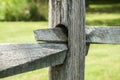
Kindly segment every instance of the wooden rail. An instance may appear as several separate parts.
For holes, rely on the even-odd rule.
[[[64,62],[67,50],[67,46],[65,44],[61,44],[43,43],[37,44],[39,43],[35,43],[31,44],[0,44],[0,78],[9,76],[25,72],[37,69],[43,68],[45,67],[58,65],[63,63]]]
[[[86,31],[87,39],[86,41],[89,43],[98,44],[120,44],[120,27],[86,27]]]
[[[86,43],[95,44],[120,44],[120,27],[92,27],[88,26],[90,27],[86,27]],[[67,34],[69,33],[65,33],[62,29],[62,28],[57,27],[55,28],[48,29],[38,30],[34,31],[35,35],[35,39],[38,41],[53,42],[68,42],[68,39],[66,35]]]
[[[60,65],[58,64],[63,64],[64,60],[65,60],[66,54],[68,49],[66,45],[68,41],[67,35],[66,31],[59,27],[55,27],[57,28],[46,29],[38,30],[34,31],[36,40],[39,42],[39,41],[43,41],[47,43],[45,43],[21,44],[0,44],[0,78],[5,77],[21,73],[29,71],[46,67],[51,66]],[[86,27],[86,34],[87,38],[86,39],[87,47],[86,54],[87,54],[89,47],[90,44],[93,43],[100,43],[120,44],[120,28],[118,27]]]

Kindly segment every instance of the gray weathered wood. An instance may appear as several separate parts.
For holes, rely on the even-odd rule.
[[[95,43],[93,44],[97,43],[102,44],[100,43],[104,44],[102,43],[107,44],[120,44],[120,27],[92,27],[88,26],[90,27],[86,27],[86,35],[87,39],[86,40],[87,43]],[[34,31],[36,36],[36,38],[35,36],[36,40],[41,41],[58,42],[67,42],[67,39],[68,41],[66,34],[68,33],[64,33],[62,29],[58,27],[49,29],[38,30]]]
[[[120,44],[120,27],[86,27],[87,41],[88,43],[92,43],[97,44],[95,43],[101,44],[99,43],[106,44]]]
[[[59,65],[57,64],[62,64],[65,59],[67,48],[65,44],[53,44],[43,43],[37,44],[39,43],[35,43],[31,44],[0,44],[0,78],[9,76],[24,72],[33,70],[38,69],[45,67]]]
[[[52,42],[56,43],[54,42],[59,43],[63,43],[61,42],[66,43],[68,42],[68,39],[67,34],[69,34],[65,32],[68,32],[66,30],[64,31],[62,28],[64,27],[60,28],[60,26],[58,27],[46,29],[42,29],[36,30],[34,31],[35,35],[35,39],[39,42],[40,41],[48,42]],[[90,43],[87,43],[86,46],[86,56],[88,54]]]
[[[50,80],[84,80],[84,71],[85,65],[84,67],[85,61],[85,55],[86,51],[85,49],[86,45],[85,36],[85,5],[84,0],[50,0],[49,5],[50,3],[49,9],[50,11],[49,26],[55,26],[60,23],[65,25],[68,29],[68,46],[69,50],[67,54],[67,56],[65,60],[64,64],[55,66],[50,68]]]
[[[67,40],[67,35],[66,37],[67,32],[65,35],[65,32],[61,29],[63,28],[57,27],[56,28],[46,29],[42,29],[34,31],[35,35],[35,39],[38,41],[52,42],[66,42]]]

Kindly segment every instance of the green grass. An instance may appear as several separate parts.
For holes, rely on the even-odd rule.
[[[35,42],[34,35],[33,31],[37,29],[47,28],[47,24],[49,23],[45,22],[40,22],[42,23],[38,22],[0,22],[0,39],[1,37],[0,42],[15,42],[13,43],[18,42]]]
[[[21,74],[14,76],[2,79],[0,79],[1,80],[48,80],[48,70],[49,69],[45,68],[44,69],[33,71]]]
[[[119,64],[120,58],[120,52],[119,48],[120,50],[120,45],[102,45],[104,44],[100,45],[94,45],[96,44],[92,45],[91,45],[90,49],[89,54],[86,58],[86,73],[85,71],[86,75],[86,80],[119,80],[120,78],[120,62]],[[87,25],[102,26],[120,26],[120,4],[97,4],[99,5],[94,4],[92,5],[90,5],[90,7],[87,11],[87,18],[86,16],[87,21]]]
[[[118,4],[103,4],[105,5],[101,4],[97,5],[93,4],[95,5],[90,5],[90,7],[87,11],[87,25],[97,25],[112,26],[120,26],[120,9],[119,11],[120,7],[120,3]]]
[[[100,45],[94,45],[96,44],[92,45],[91,45],[90,49],[89,54],[86,58],[87,58],[86,61],[86,80],[119,80],[120,78],[120,73],[119,75],[120,71],[120,62],[119,64],[120,58],[120,52],[119,48],[120,50],[120,45],[102,45],[104,44]]]
[[[96,44],[92,44],[90,47],[89,53],[87,57],[86,55],[86,63],[85,76],[85,80],[120,80],[120,45],[116,45],[102,44],[100,45]],[[45,28],[47,28],[48,23],[46,22],[4,22],[0,22],[0,43],[12,43],[10,42],[18,43],[35,42],[34,36],[33,34],[33,30]],[[114,5],[114,4],[111,6],[109,5],[92,5],[90,6],[90,10],[87,11],[87,25],[105,25],[103,26],[110,25],[116,25],[120,26],[120,21],[119,8],[118,10],[114,10],[119,6],[118,4]],[[2,79],[0,79],[1,80],[48,80],[48,68],[43,69],[25,73],[14,76]],[[111,10],[110,11],[110,7],[112,6]],[[105,8],[107,10],[102,10]],[[116,6],[115,9],[113,8],[115,6]],[[101,11],[98,11],[99,10]]]

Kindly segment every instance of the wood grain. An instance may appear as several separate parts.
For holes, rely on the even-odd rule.
[[[120,44],[120,27],[86,27],[87,42],[88,43],[101,44]]]
[[[96,27],[94,27],[88,26],[90,27],[86,27],[86,42],[90,44],[120,44],[120,27],[112,27],[114,26],[110,27],[98,27],[100,26]],[[37,41],[53,42],[68,42],[68,39],[66,35],[67,34],[69,33],[64,33],[62,29],[63,28],[58,27],[60,28],[57,27],[56,28],[52,28],[48,29],[38,30],[34,31],[36,36],[37,37],[35,37]]]
[[[41,29],[34,31],[35,35],[35,39],[38,41],[52,42],[67,42],[67,38],[68,39],[66,35],[68,33],[64,34],[66,33],[61,29],[63,28],[57,27],[55,28],[45,29]]]
[[[64,24],[68,29],[68,46],[69,50],[67,54],[67,56],[65,60],[64,64],[55,66],[50,68],[50,80],[84,80],[84,76],[85,60],[86,47],[85,30],[85,5],[84,0],[50,0],[49,3],[49,12],[50,10],[49,19],[49,27],[53,27],[57,25],[58,24]]]
[[[58,65],[63,63],[65,59],[66,55],[67,48],[65,44],[54,44],[50,43],[52,44],[45,43],[37,44],[39,43],[34,43],[32,44],[0,44],[0,78],[9,76],[25,72],[30,71],[37,69],[43,68],[45,67]]]

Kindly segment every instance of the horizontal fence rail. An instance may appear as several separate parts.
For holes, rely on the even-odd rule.
[[[86,41],[87,43],[100,44],[120,44],[120,27],[86,27]],[[62,29],[61,29],[58,27],[49,29],[38,30],[34,31],[36,40],[39,41],[44,41],[49,42],[47,41],[52,42],[67,42],[67,36],[64,36],[68,33],[65,34]],[[42,35],[45,34],[47,35]]]
[[[87,39],[86,41],[89,43],[100,44],[120,44],[120,27],[86,27],[86,31]]]
[[[67,42],[67,33],[64,33],[68,31],[64,31],[62,28],[58,27],[55,27],[57,28],[46,29],[42,29],[36,30],[34,31],[35,35],[35,39],[38,41],[42,41],[51,42]]]
[[[64,30],[59,27],[55,27],[57,28],[46,29],[38,30],[34,31],[36,40],[39,42],[39,41],[43,41],[47,43],[41,43],[23,44],[0,44],[0,78],[6,77],[14,75],[21,73],[38,69],[50,66],[53,66],[58,65],[63,63],[66,57],[67,49],[68,51],[67,45],[66,45],[68,40],[67,35],[67,31]],[[86,56],[87,54],[89,49],[89,45],[92,43],[97,44],[104,44],[102,43],[109,44],[120,44],[120,28],[118,27],[86,27],[86,45]]]
[[[58,65],[63,63],[64,60],[66,55],[67,48],[65,44],[55,44],[49,43],[51,44],[45,43],[41,43],[39,44],[36,43],[32,44],[0,44],[0,78],[1,78],[17,74],[33,70],[38,69],[45,67]]]

